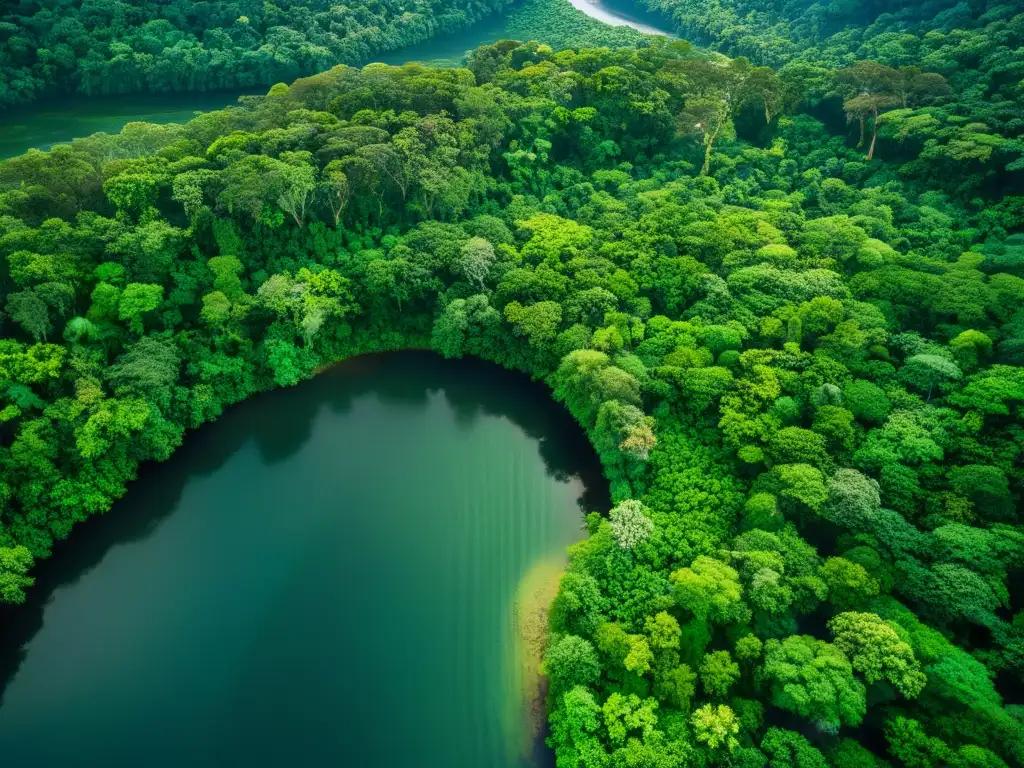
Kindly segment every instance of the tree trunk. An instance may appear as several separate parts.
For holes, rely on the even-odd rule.
[[[338,229],[341,217],[347,204],[347,200],[344,202],[339,201],[337,205],[331,203],[330,205],[334,218],[335,229]]]
[[[709,136],[705,141],[705,149],[704,162],[701,171],[701,175],[708,175],[709,173],[714,136]]]
[[[865,120],[863,115],[859,115],[859,131],[860,131],[858,144],[857,145],[857,149],[863,146],[865,138]]]
[[[868,162],[872,160],[876,145],[878,126],[878,113],[876,108],[873,117],[873,130],[871,142],[867,157]]]

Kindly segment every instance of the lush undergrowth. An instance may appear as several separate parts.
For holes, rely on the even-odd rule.
[[[294,384],[355,350],[428,345],[446,356],[476,355],[545,379],[586,429],[606,468],[616,505],[608,516],[589,516],[590,537],[576,546],[551,611],[552,636],[545,655],[553,744],[561,767],[790,766],[1004,766],[1024,763],[1024,733],[1018,696],[1024,670],[1024,627],[1019,590],[1024,541],[1016,508],[1023,482],[1024,286],[1012,212],[910,186],[890,164],[867,159],[806,114],[781,114],[783,82],[771,70],[705,57],[687,44],[659,41],[640,48],[553,52],[546,46],[503,43],[476,50],[465,69],[341,67],[180,126],[129,125],[119,137],[100,135],[0,163],[0,266],[5,314],[0,353],[0,595],[22,600],[31,565],[82,520],[108,509],[144,460],[167,458],[190,430],[258,390]]]

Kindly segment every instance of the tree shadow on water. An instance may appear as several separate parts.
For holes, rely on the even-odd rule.
[[[561,481],[579,477],[586,489],[582,504],[585,511],[606,510],[610,505],[607,486],[598,459],[584,432],[563,406],[553,400],[549,388],[519,372],[506,370],[494,364],[476,359],[446,360],[431,352],[411,351],[353,359],[328,371],[319,378],[331,384],[332,398],[375,394],[382,402],[418,406],[427,404],[431,395],[440,391],[454,412],[457,423],[467,429],[481,416],[502,418],[517,426],[529,437],[539,443],[540,453],[549,476]],[[351,382],[344,386],[332,386],[338,378]],[[349,405],[350,401],[338,399],[336,403]]]
[[[447,361],[429,352],[402,352],[353,358],[296,387],[262,394],[229,409],[214,423],[186,436],[182,447],[166,462],[144,464],[124,497],[107,513],[77,526],[69,540],[55,544],[53,557],[38,564],[34,572],[36,583],[23,606],[0,605],[0,701],[24,658],[27,645],[43,626],[46,607],[58,590],[76,583],[118,545],[146,540],[179,505],[185,487],[194,480],[212,475],[251,440],[267,466],[294,456],[310,438],[321,408],[339,414],[349,412],[360,397],[374,396],[385,404],[426,407],[435,393],[442,392],[460,425],[468,427],[482,415],[507,419],[536,441],[549,476],[562,481],[579,478],[584,490],[579,502],[583,511],[607,511],[611,502],[599,462],[583,431],[564,408],[552,400],[549,389],[525,376],[479,360]]]

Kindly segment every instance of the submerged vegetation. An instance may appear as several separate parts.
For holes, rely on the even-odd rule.
[[[520,581],[514,598],[514,652],[511,662],[515,667],[510,676],[518,687],[517,696],[513,697],[513,712],[509,744],[512,749],[519,748],[528,756],[543,737],[547,718],[546,703],[547,689],[541,668],[544,653],[549,642],[549,612],[559,588],[560,581],[565,569],[565,552],[557,556],[540,560],[534,563]]]
[[[588,517],[589,538],[573,547],[552,608],[545,657],[552,744],[561,768],[698,766],[996,768],[1024,763],[1023,533],[1017,511],[1024,471],[1020,407],[1024,399],[1024,216],[1017,163],[988,124],[957,123],[993,152],[968,153],[957,136],[896,151],[886,133],[894,109],[916,124],[970,108],[963,91],[925,61],[824,60],[810,80],[788,63],[778,71],[662,39],[645,39],[636,48],[563,50],[505,41],[473,51],[464,69],[339,67],[178,126],[129,125],[119,136],[96,136],[0,163],[0,249],[3,289],[0,595],[16,603],[31,584],[29,568],[78,522],[109,508],[143,461],[169,457],[185,434],[256,391],[299,383],[324,365],[362,350],[428,346],[448,357],[478,356],[544,379],[585,428],[606,469],[616,507]],[[850,116],[865,144],[830,131]]]

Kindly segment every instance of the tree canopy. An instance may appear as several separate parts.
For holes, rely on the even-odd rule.
[[[1024,728],[1010,697],[1024,679],[1024,620],[1020,614],[1024,537],[1017,512],[1024,474],[1020,405],[1024,402],[1024,276],[1015,253],[1020,200],[954,163],[939,186],[885,152],[883,120],[873,159],[793,99],[785,76],[677,41],[654,39],[633,47],[568,49],[506,41],[475,50],[461,68],[341,66],[179,125],[130,124],[118,136],[98,135],[0,162],[0,428],[0,600],[18,602],[32,585],[31,567],[78,523],[109,508],[144,461],[166,459],[195,428],[258,391],[297,384],[332,362],[363,352],[426,346],[448,357],[477,356],[543,379],[586,431],[606,470],[614,507],[587,516],[588,536],[574,546],[554,604],[545,658],[552,743],[561,766],[683,766],[1012,765],[1024,763]],[[937,95],[936,82],[905,71],[898,82],[909,105]],[[840,56],[828,73],[856,65]]]

